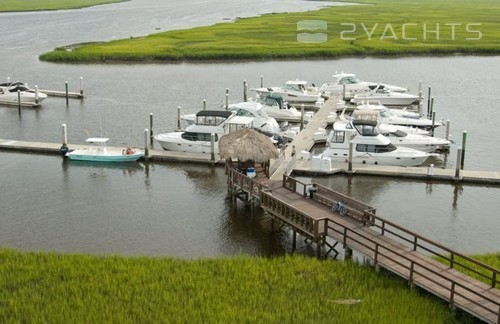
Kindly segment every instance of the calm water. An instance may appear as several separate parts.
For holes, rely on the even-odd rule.
[[[432,86],[438,118],[450,119],[453,138],[460,144],[463,130],[468,130],[466,168],[498,171],[500,158],[493,133],[500,116],[498,108],[500,57],[461,57],[354,58],[306,61],[121,65],[60,65],[38,62],[37,55],[56,46],[86,41],[144,35],[158,28],[162,30],[214,23],[225,19],[273,11],[288,11],[293,6],[302,11],[325,3],[298,1],[240,1],[228,3],[214,0],[203,13],[192,8],[199,3],[192,0],[173,5],[157,0],[135,0],[126,3],[78,10],[36,13],[0,14],[0,27],[4,32],[0,40],[0,80],[9,77],[50,89],[64,89],[64,81],[69,81],[70,90],[78,90],[79,77],[83,75],[87,97],[82,101],[71,101],[67,108],[64,99],[48,98],[40,109],[24,109],[20,119],[16,108],[0,106],[0,138],[39,141],[60,142],[60,123],[67,123],[70,143],[81,143],[88,136],[108,135],[115,145],[143,145],[143,130],[149,127],[149,113],[155,116],[155,133],[171,130],[176,126],[176,106],[182,106],[185,112],[197,112],[206,98],[209,108],[221,107],[228,87],[232,101],[241,100],[243,79],[257,87],[263,74],[265,85],[278,85],[290,79],[300,78],[319,84],[327,81],[336,70],[357,73],[363,79],[405,85],[416,91],[419,79],[423,81],[425,93]],[[289,233],[271,233],[269,220],[251,214],[241,204],[234,206],[227,197],[223,169],[173,164],[135,164],[119,167],[66,163],[60,157],[0,152],[1,187],[0,245],[32,250],[198,257],[247,253],[261,255],[275,255],[291,250]],[[458,250],[466,252],[498,252],[500,245],[500,220],[497,216],[499,187],[441,184],[366,177],[347,178],[333,177],[315,180],[360,199],[377,208],[377,213]],[[441,166],[454,167],[457,148],[455,144],[450,155],[439,160]],[[303,243],[298,249],[307,254],[312,248]]]

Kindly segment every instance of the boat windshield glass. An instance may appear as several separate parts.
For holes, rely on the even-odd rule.
[[[382,109],[384,110],[379,110],[379,113],[381,117],[386,118],[392,117],[394,115],[391,112],[386,109]]]
[[[406,137],[407,135],[408,134],[404,132],[399,130],[397,130],[390,133],[390,134],[395,137]]]
[[[226,118],[219,116],[197,116],[196,119],[196,124],[200,125],[217,126],[226,120]]]
[[[235,112],[236,112],[236,116],[249,117],[254,117],[254,115],[250,111],[243,109],[236,109]]]
[[[362,82],[356,77],[354,76],[348,76],[343,78],[342,77],[339,81],[339,84],[354,84]]]
[[[386,145],[382,145],[362,144],[357,144],[356,147],[356,151],[366,153],[385,153],[394,151],[398,148],[392,144],[390,143]]]
[[[380,134],[377,127],[372,125],[366,125],[360,124],[354,126],[358,132],[360,134],[363,136],[375,136]]]
[[[211,140],[211,134],[207,133],[186,132],[185,132],[180,136],[184,139],[190,141],[197,141],[210,142]],[[219,141],[218,140],[218,136],[219,135],[215,134],[215,142]]]

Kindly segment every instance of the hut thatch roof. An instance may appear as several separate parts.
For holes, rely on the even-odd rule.
[[[222,136],[219,142],[219,154],[222,159],[228,159],[235,158],[241,161],[253,161],[258,163],[262,163],[278,157],[277,149],[273,144],[268,137],[251,128],[244,128],[237,131]]]

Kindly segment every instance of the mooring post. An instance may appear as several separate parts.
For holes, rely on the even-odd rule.
[[[421,90],[419,91],[419,95],[418,112],[419,116],[422,116],[422,108],[423,94]]]
[[[428,93],[427,108],[427,116],[429,116],[431,101],[431,88],[429,85],[428,89]]]
[[[343,84],[342,95],[343,100],[346,101],[346,84]]]
[[[37,104],[38,106],[39,102],[39,90],[37,85],[35,85],[35,104]]]
[[[458,180],[460,177],[460,168],[461,164],[462,150],[460,147],[458,147],[457,152],[457,157],[455,173],[455,178]]]
[[[301,114],[300,125],[300,129],[302,132],[304,125],[304,112],[305,114],[304,109],[305,111],[304,107],[304,104],[301,104]]]
[[[434,110],[434,97],[432,98],[431,99],[430,109],[428,117],[431,118],[433,114]]]
[[[295,230],[293,230],[292,245],[292,251],[295,252],[296,248],[296,240],[297,234]]]
[[[83,83],[83,77],[80,77],[80,94],[83,99],[84,92]]]
[[[20,90],[17,91],[18,99],[18,115],[21,116],[21,99]]]
[[[206,99],[203,99],[203,110],[206,110]]]
[[[62,126],[62,144],[60,148],[60,152],[64,157],[69,150],[67,144],[67,125],[63,123],[61,126]]]
[[[262,74],[260,77],[260,87],[263,88],[264,86],[264,77]]]
[[[432,113],[432,130],[431,134],[433,138],[434,137],[435,129],[435,118],[436,114],[433,110]]]
[[[177,129],[180,130],[181,130],[181,106],[178,106],[177,109]]]
[[[144,148],[145,154],[145,158],[147,159],[149,155],[149,139],[148,141],[149,130],[147,128],[144,130],[145,142],[145,150]]]
[[[352,138],[350,138],[349,141],[349,148],[348,165],[348,172],[352,172],[353,171],[352,160],[353,155],[354,145],[352,142]]]
[[[446,140],[449,140],[449,137],[450,133],[449,135],[450,127],[450,121],[449,118],[446,122],[446,129],[445,136]]]
[[[211,164],[215,164],[215,134],[213,133],[211,133],[211,158],[210,162]]]
[[[150,113],[150,143],[153,144],[153,113]]]
[[[225,106],[227,112],[229,109],[229,94],[226,93],[225,98]]]
[[[462,170],[464,169],[465,155],[466,147],[467,131],[465,130],[463,131],[462,144],[462,151],[460,161],[461,168]]]
[[[69,106],[69,102],[68,87],[68,83],[66,80],[65,85],[65,92],[66,102],[66,106]]]
[[[243,101],[246,102],[247,100],[247,82],[245,79],[243,82]]]

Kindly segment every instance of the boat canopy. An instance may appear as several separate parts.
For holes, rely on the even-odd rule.
[[[199,111],[196,115],[198,117],[221,117],[228,118],[231,116],[231,112],[227,111],[219,110],[201,110],[203,111]]]

